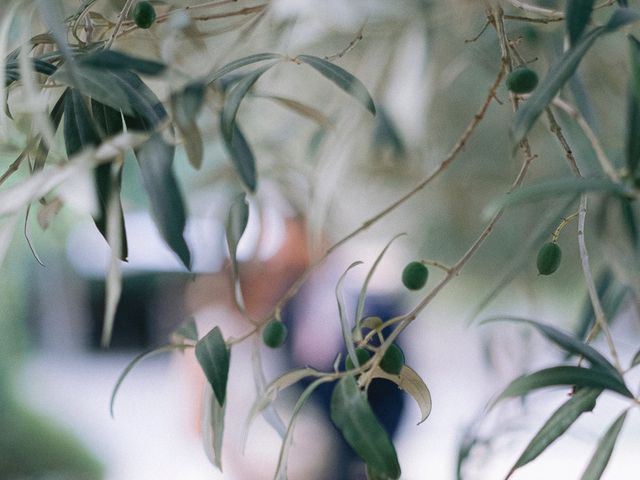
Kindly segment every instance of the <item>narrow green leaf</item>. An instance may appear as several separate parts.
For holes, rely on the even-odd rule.
[[[255,192],[257,185],[256,168],[254,155],[248,143],[240,129],[234,121],[234,129],[230,141],[223,135],[225,146],[230,154],[234,166],[241,180],[250,192]]]
[[[534,390],[552,386],[572,385],[580,387],[590,387],[610,390],[632,399],[633,395],[629,390],[618,378],[600,370],[571,366],[556,366],[519,377],[510,383],[504,391],[491,403],[491,407],[501,400],[506,398],[523,396]]]
[[[624,382],[622,375],[617,370],[605,357],[592,347],[578,339],[552,326],[524,318],[509,316],[501,316],[487,319],[480,323],[486,323],[494,321],[508,321],[512,322],[525,323],[532,326],[548,339],[569,353],[575,355],[582,356],[590,362],[593,367],[597,367]]]
[[[595,0],[567,0],[565,11],[565,19],[567,31],[569,36],[570,44],[574,46],[586,28],[590,20]]]
[[[635,177],[637,168],[640,163],[640,41],[630,34],[630,56],[631,76],[629,88],[627,115],[626,144],[626,162],[629,173],[633,177]]]
[[[155,61],[132,56],[125,53],[113,50],[98,50],[90,53],[77,56],[76,61],[80,64],[100,70],[131,70],[141,74],[153,76],[162,74],[166,70],[166,66],[162,63]]]
[[[546,448],[567,431],[572,424],[585,412],[591,411],[594,407],[596,400],[603,390],[590,388],[580,388],[572,397],[556,410],[534,437],[527,446],[512,468],[507,478],[517,469],[532,461],[540,455]]]
[[[261,53],[247,56],[229,63],[208,75],[203,83],[210,84],[224,76],[242,67],[267,60],[286,58],[283,55],[274,53]]]
[[[389,478],[396,479],[400,477],[401,472],[395,449],[387,433],[379,422],[367,401],[366,394],[359,389],[354,376],[349,375],[342,378],[337,384],[333,392],[331,402],[331,418],[333,422],[340,431],[347,442],[365,462],[368,466],[380,475],[385,475]]]
[[[287,467],[289,450],[293,440],[293,434],[300,411],[316,388],[322,384],[332,380],[331,378],[324,377],[316,380],[307,387],[300,396],[293,409],[287,430],[285,434],[279,456],[278,463],[274,477],[275,480],[287,480]]]
[[[634,210],[634,203],[627,199],[621,199],[618,203],[621,211],[622,221],[624,228],[628,235],[630,244],[635,252],[640,244],[640,233],[637,221],[637,216]],[[640,137],[640,130],[638,134]]]
[[[595,452],[580,480],[599,480],[607,466],[618,438],[620,432],[626,419],[627,411],[625,410],[614,422],[609,428],[599,442]]]
[[[178,326],[169,336],[172,343],[178,344],[182,343],[186,340],[198,342],[199,336],[197,325],[194,318],[192,317]]]
[[[560,59],[552,66],[547,75],[541,82],[523,106],[517,113],[513,125],[511,134],[515,145],[519,144],[526,135],[536,120],[557,94],[568,79],[573,75],[584,56],[598,37],[607,31],[605,27],[597,27],[581,38],[573,47],[566,51]]]
[[[502,208],[509,206],[513,206],[545,199],[555,196],[587,192],[601,192],[625,198],[634,193],[623,185],[606,179],[590,178],[568,178],[554,179],[521,188],[509,194],[504,195],[498,199],[490,203],[485,209],[483,213],[484,217],[490,217]]]
[[[226,408],[226,402],[222,407],[214,396],[210,385],[205,385],[203,425],[202,425],[204,449],[207,456],[213,465],[215,465],[222,473],[222,453],[224,429],[224,420]]]
[[[62,119],[66,102],[66,98],[69,93],[70,89],[66,88],[54,105],[50,114],[50,118],[52,125],[52,130],[54,133],[57,131]],[[47,142],[40,140],[36,153],[32,170],[33,172],[41,170],[44,166],[49,153],[49,147]]]
[[[405,234],[403,233],[395,236],[386,244],[374,262],[367,275],[363,284],[359,295],[356,309],[355,320],[356,325],[355,327],[359,332],[360,328],[360,324],[364,310],[368,286],[375,271],[390,246],[396,239]],[[355,364],[353,365],[360,366]]]
[[[270,63],[257,69],[243,77],[233,88],[226,97],[221,116],[221,131],[227,142],[232,144],[232,136],[234,132],[235,120],[240,104],[249,90],[255,83],[267,70],[273,66],[273,63]]]
[[[376,114],[376,108],[373,100],[367,89],[362,82],[350,73],[334,64],[319,57],[307,55],[300,55],[295,59],[309,65],[324,76],[333,82],[360,102],[374,115]]]
[[[184,204],[180,190],[172,169],[175,147],[165,142],[161,134],[155,133],[147,141],[135,150],[141,172],[144,187],[150,199],[151,212],[155,222],[165,242],[178,256],[188,270],[192,261],[189,248],[184,238],[184,231],[186,223],[186,214]],[[128,125],[130,120],[126,120]]]
[[[196,357],[206,377],[213,389],[217,400],[220,405],[224,405],[225,401],[230,359],[230,352],[223,338],[219,327],[215,327],[204,337],[196,344],[195,351]]]
[[[206,84],[198,82],[193,82],[185,86],[182,90],[171,95],[171,103],[175,123],[184,140],[185,151],[192,166],[197,169],[201,167],[203,159],[203,143],[200,131],[196,122],[197,117],[203,105],[206,91]]]
[[[193,347],[191,345],[179,344],[180,345],[173,344],[169,344],[146,351],[136,356],[125,368],[118,378],[112,392],[110,403],[110,413],[113,418],[114,414],[114,407],[116,396],[124,380],[133,368],[142,360],[158,354],[178,349],[182,350]]]
[[[120,197],[122,178],[122,163],[116,164],[109,162],[97,166],[94,172],[99,211],[94,218],[95,224],[103,236],[107,239],[107,211],[112,192],[117,194],[117,208],[119,212],[121,234],[121,243],[120,248],[121,260],[126,261],[128,257],[128,248],[123,210]],[[120,112],[92,99],[91,103],[93,116],[96,126],[100,132],[102,139],[113,137],[123,131],[123,122]],[[116,172],[112,175],[112,168],[116,168]]]
[[[128,104],[134,113],[134,117],[138,120],[138,124],[130,122],[126,123],[133,128],[145,131],[151,131],[157,128],[168,116],[164,107],[157,97],[146,84],[142,81],[138,75],[129,71],[103,71],[101,74],[111,79],[113,84],[119,86],[125,93],[128,99]]]
[[[232,202],[228,213],[225,226],[226,234],[226,239],[231,261],[232,273],[236,303],[241,310],[244,310],[244,304],[238,271],[237,254],[237,248],[248,223],[249,217],[249,205],[246,199],[246,194],[243,192],[235,197]]]
[[[65,97],[64,116],[64,136],[67,155],[71,157],[83,149],[89,147],[94,147],[100,143],[100,139],[86,105],[83,96],[76,89],[71,89]]]
[[[352,327],[347,316],[345,302],[342,290],[342,284],[348,272],[353,268],[363,263],[360,261],[356,261],[351,264],[340,277],[336,285],[335,293],[337,301],[339,316],[343,338],[348,354],[354,365],[360,366],[359,364],[351,336]]]
[[[431,412],[432,406],[432,400],[430,392],[426,384],[418,374],[412,369],[405,365],[402,369],[399,375],[392,375],[386,372],[381,369],[377,369],[373,375],[373,378],[383,378],[394,382],[401,389],[411,395],[418,405],[421,412],[421,417],[418,425],[422,423],[427,419]]]

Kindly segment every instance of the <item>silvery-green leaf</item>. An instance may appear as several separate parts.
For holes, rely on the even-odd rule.
[[[581,477],[581,480],[599,480],[607,466],[618,438],[620,432],[626,419],[627,411],[625,410],[614,422],[605,433],[600,440],[596,449],[585,471]]]
[[[361,103],[374,115],[376,114],[376,108],[373,100],[367,89],[361,81],[350,73],[334,64],[319,57],[307,55],[299,55],[295,59],[311,66],[317,71],[330,80]]]
[[[383,378],[394,382],[401,389],[411,395],[418,405],[421,412],[420,424],[426,420],[431,413],[432,405],[432,400],[430,392],[426,384],[418,374],[412,368],[404,365],[399,375],[393,375],[386,372],[381,369],[377,369],[373,375],[373,378]]]
[[[215,397],[220,405],[224,405],[225,401],[228,375],[230,363],[230,352],[225,342],[219,327],[216,326],[196,344],[195,351],[197,359],[201,367],[215,394]]]
[[[248,65],[266,60],[283,59],[284,55],[273,53],[262,53],[252,55],[230,62],[216,71],[207,76],[205,82],[206,84],[210,84],[235,70]]]

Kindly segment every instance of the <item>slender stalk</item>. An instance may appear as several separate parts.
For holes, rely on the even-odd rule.
[[[130,9],[134,0],[126,0],[126,2],[119,14],[117,21],[111,36],[105,46],[106,50],[110,49],[113,44],[119,33],[125,18],[127,17]]]

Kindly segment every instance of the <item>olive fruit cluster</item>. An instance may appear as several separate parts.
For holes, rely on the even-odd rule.
[[[389,346],[382,358],[379,365],[381,369],[387,373],[394,375],[398,375],[401,371],[405,363],[405,357],[401,348],[394,343]],[[361,365],[365,364],[371,357],[371,353],[366,349],[362,347],[357,347],[355,351],[358,362]],[[351,358],[347,356],[344,363],[345,369],[350,370],[356,368]]]
[[[558,244],[554,242],[547,242],[540,249],[537,256],[537,268],[540,275],[549,275],[555,272],[559,268],[561,260],[561,250]]]
[[[427,268],[421,261],[412,261],[406,265],[402,273],[402,283],[407,289],[416,290],[423,288],[427,281],[429,273]]]
[[[139,28],[146,29],[150,28],[156,20],[156,13],[154,8],[152,4],[148,1],[138,1],[132,11],[132,17],[134,22]]]
[[[286,326],[283,322],[276,320],[272,320],[264,328],[262,333],[262,337],[264,344],[271,348],[277,348],[281,346],[285,341],[288,334],[288,330]]]
[[[536,72],[529,68],[525,67],[521,67],[514,70],[506,77],[506,87],[512,92],[518,94],[524,94],[529,93],[534,90],[538,83],[538,76]]]

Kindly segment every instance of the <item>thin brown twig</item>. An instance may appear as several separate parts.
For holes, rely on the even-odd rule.
[[[565,137],[560,126],[555,117],[550,107],[546,107],[545,110],[550,126],[550,130],[557,138],[565,154],[565,156],[574,175],[578,177],[582,177],[581,173],[572,150]]]
[[[124,21],[128,14],[134,0],[126,0],[126,2],[118,16],[117,21],[111,36],[105,46],[105,49],[108,50],[113,44],[115,40],[119,35],[119,33]]]
[[[355,47],[359,41],[363,40],[363,32],[368,20],[367,18],[357,32],[355,36],[349,43],[347,46],[337,53],[329,56],[324,56],[324,60],[332,61],[341,58]]]
[[[549,18],[543,17],[531,17],[515,15],[506,15],[505,13],[504,18],[507,20],[523,21],[523,22],[547,24],[555,22],[563,21],[564,18],[553,17]]]

